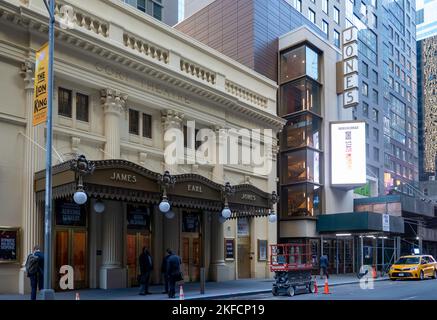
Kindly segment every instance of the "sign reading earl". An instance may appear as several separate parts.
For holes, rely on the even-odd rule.
[[[34,84],[33,117],[33,125],[35,126],[42,123],[46,121],[47,117],[48,101],[48,56],[49,58],[48,44],[46,44],[36,52],[35,77]]]

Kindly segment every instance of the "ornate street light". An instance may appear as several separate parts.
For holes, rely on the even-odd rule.
[[[232,185],[228,182],[226,182],[226,183],[222,188],[223,195],[224,199],[224,207],[221,213],[221,216],[225,219],[231,218],[230,217],[232,213],[230,209],[229,210],[228,197],[229,197],[235,193],[235,187],[231,186]]]
[[[268,217],[269,222],[274,223],[277,221],[277,216],[274,211],[273,206],[279,201],[279,197],[276,193],[274,190],[270,196],[270,198],[271,208],[270,213]]]
[[[94,173],[95,165],[86,159],[85,155],[79,155],[75,161],[71,163],[71,169],[75,172],[77,183],[77,189],[73,196],[74,202],[80,205],[86,203],[88,197],[85,192],[83,186],[83,176],[88,175]]]
[[[172,216],[169,212],[171,207],[167,196],[167,188],[172,187],[173,187],[176,181],[176,177],[172,176],[169,172],[170,171],[165,171],[163,175],[161,175],[157,182],[161,185],[163,194],[162,199],[162,200],[159,205],[159,209],[162,213],[166,214],[166,217],[171,219],[174,215],[174,212]]]

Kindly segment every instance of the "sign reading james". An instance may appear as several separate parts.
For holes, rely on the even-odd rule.
[[[356,27],[351,27],[343,30],[343,73],[344,77],[343,96],[344,101],[343,105],[345,109],[357,105],[359,100],[358,95],[359,91],[358,86],[358,31]]]
[[[35,77],[34,84],[33,117],[33,125],[35,126],[42,123],[46,121],[47,117],[48,99],[48,56],[49,58],[48,43],[36,52]]]
[[[110,177],[110,180],[123,182],[132,183],[136,183],[137,181],[136,175],[124,173],[114,171]]]

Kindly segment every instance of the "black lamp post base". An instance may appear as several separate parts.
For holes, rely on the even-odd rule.
[[[44,289],[40,292],[42,299],[43,300],[55,300],[55,293],[53,289]]]

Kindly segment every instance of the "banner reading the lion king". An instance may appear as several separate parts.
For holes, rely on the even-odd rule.
[[[47,117],[48,101],[48,61],[49,55],[48,44],[43,45],[36,53],[35,76],[34,83],[34,92],[33,115],[33,125],[35,126],[42,123],[46,121]]]

